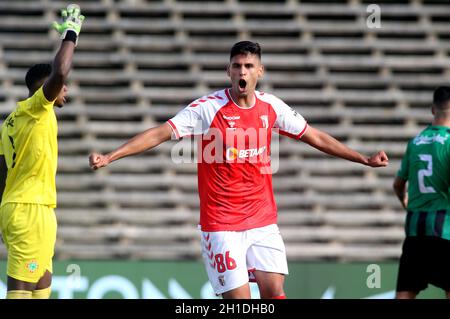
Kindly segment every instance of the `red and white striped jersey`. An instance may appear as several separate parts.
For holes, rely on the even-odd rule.
[[[285,135],[298,139],[303,135],[307,128],[305,119],[281,100],[273,95],[256,91],[256,102],[251,108],[240,108],[231,98],[229,89],[225,89],[194,101],[168,121],[176,138],[192,135],[199,136],[198,159],[198,183],[200,202],[200,226],[203,231],[241,231],[277,223],[277,210],[273,192],[270,159],[271,134],[274,129]]]

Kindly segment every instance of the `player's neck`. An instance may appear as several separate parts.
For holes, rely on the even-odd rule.
[[[450,118],[444,117],[446,118],[435,118],[432,123],[432,125],[437,126],[443,126],[450,127]]]
[[[237,92],[236,92],[231,88],[229,91],[231,97],[234,103],[238,106],[242,108],[250,108],[254,106],[256,101],[255,93],[253,89],[252,91],[249,90],[246,95],[241,95]]]

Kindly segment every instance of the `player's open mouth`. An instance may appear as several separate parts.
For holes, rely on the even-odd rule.
[[[238,84],[241,92],[245,91],[247,83],[246,80],[242,79],[240,79]]]

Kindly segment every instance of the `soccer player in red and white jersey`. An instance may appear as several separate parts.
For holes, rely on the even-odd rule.
[[[231,87],[218,91],[194,101],[161,126],[151,128],[137,135],[115,150],[105,155],[92,153],[89,159],[91,168],[97,169],[123,157],[143,152],[171,139],[194,135],[200,137],[200,154],[198,160],[198,182],[200,202],[200,223],[203,258],[208,276],[215,293],[226,298],[250,298],[249,278],[255,280],[258,285],[261,298],[285,299],[284,279],[288,271],[285,247],[277,225],[277,209],[273,193],[270,163],[270,148],[272,131],[300,140],[323,152],[348,160],[372,167],[382,167],[388,165],[388,158],[382,150],[369,158],[349,148],[329,135],[307,124],[304,118],[275,96],[256,91],[257,80],[263,76],[264,68],[261,62],[261,48],[257,43],[242,41],[232,46],[227,73],[231,81]]]

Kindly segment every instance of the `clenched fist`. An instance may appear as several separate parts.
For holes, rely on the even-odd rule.
[[[89,157],[89,164],[91,168],[91,169],[95,170],[99,168],[107,166],[110,162],[109,156],[97,153],[92,153]]]
[[[379,152],[369,158],[368,157],[368,162],[365,164],[372,167],[384,167],[388,165],[389,161],[387,156],[385,152],[383,151],[379,151]]]

